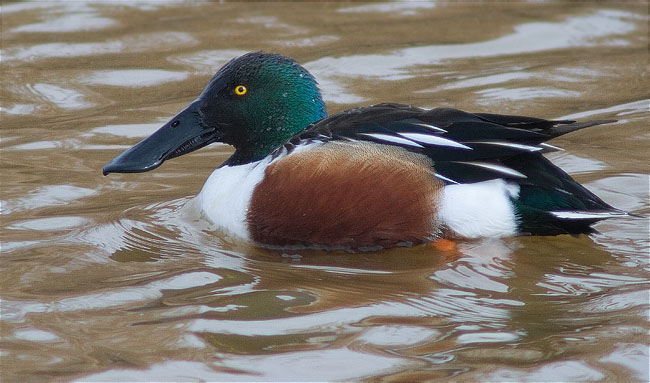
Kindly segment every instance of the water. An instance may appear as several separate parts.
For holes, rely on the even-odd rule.
[[[169,2],[74,2],[3,3],[2,10],[2,231],[2,381],[303,380],[419,380],[648,381],[649,183],[648,4],[436,4],[432,3],[336,4],[228,4]],[[356,106],[391,100],[426,107],[451,106],[470,111],[522,114],[550,118],[617,119],[618,123],[596,126],[552,141],[566,150],[548,156],[610,204],[643,216],[599,223],[597,235],[495,239],[459,243],[455,252],[440,253],[427,245],[362,254],[261,250],[218,232],[196,214],[191,202],[212,170],[232,153],[226,145],[215,145],[169,162],[151,173],[101,176],[101,167],[121,151],[153,131],[195,97],[216,69],[238,54],[261,49],[295,57],[319,79],[330,113]]]

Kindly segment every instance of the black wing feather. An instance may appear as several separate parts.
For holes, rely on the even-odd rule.
[[[611,122],[607,120],[579,123],[569,120],[547,120],[538,118],[480,113],[470,113],[450,108],[439,108],[427,110],[407,105],[386,103],[367,107],[352,109],[330,116],[311,125],[304,131],[292,138],[284,147],[290,152],[294,146],[315,140],[325,141],[345,139],[362,140],[401,146],[408,150],[422,153],[434,161],[436,170],[442,177],[461,183],[477,182],[496,178],[521,179],[516,173],[528,174],[520,171],[510,173],[499,171],[499,167],[509,167],[504,162],[509,158],[532,152],[547,152],[549,149],[538,145],[550,139],[586,127]],[[494,168],[473,165],[467,163],[478,162],[482,164],[495,164]],[[429,138],[424,140],[410,139],[412,136]]]

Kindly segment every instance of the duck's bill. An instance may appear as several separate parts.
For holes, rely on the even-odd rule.
[[[119,155],[106,164],[103,168],[103,174],[116,173],[133,173],[150,171],[160,166],[164,161],[199,149],[217,140],[216,131],[203,126],[198,115],[198,107],[196,103],[192,103],[153,134]]]

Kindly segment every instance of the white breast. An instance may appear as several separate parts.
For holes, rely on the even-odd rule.
[[[248,164],[233,166],[225,166],[217,169],[210,175],[196,199],[205,216],[219,228],[233,235],[250,240],[246,219],[247,212],[255,186],[262,180],[266,168],[270,161],[270,157],[259,161]]]
[[[251,240],[247,222],[247,214],[254,189],[262,181],[266,169],[270,163],[284,157],[287,153],[283,153],[275,158],[268,156],[262,160],[247,164],[232,166],[224,166],[217,169],[210,175],[196,199],[196,202],[202,211],[204,216],[220,229],[230,234],[246,240]],[[295,147],[289,156],[322,145],[320,141],[315,141],[308,144]]]

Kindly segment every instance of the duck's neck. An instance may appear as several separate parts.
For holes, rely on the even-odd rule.
[[[252,124],[247,130],[249,134],[247,138],[235,145],[236,151],[223,165],[240,165],[258,161],[268,156],[294,136],[302,131],[309,125],[326,117],[327,113],[325,105],[321,97],[310,99],[303,105],[293,104],[289,110],[279,107],[270,114]]]

